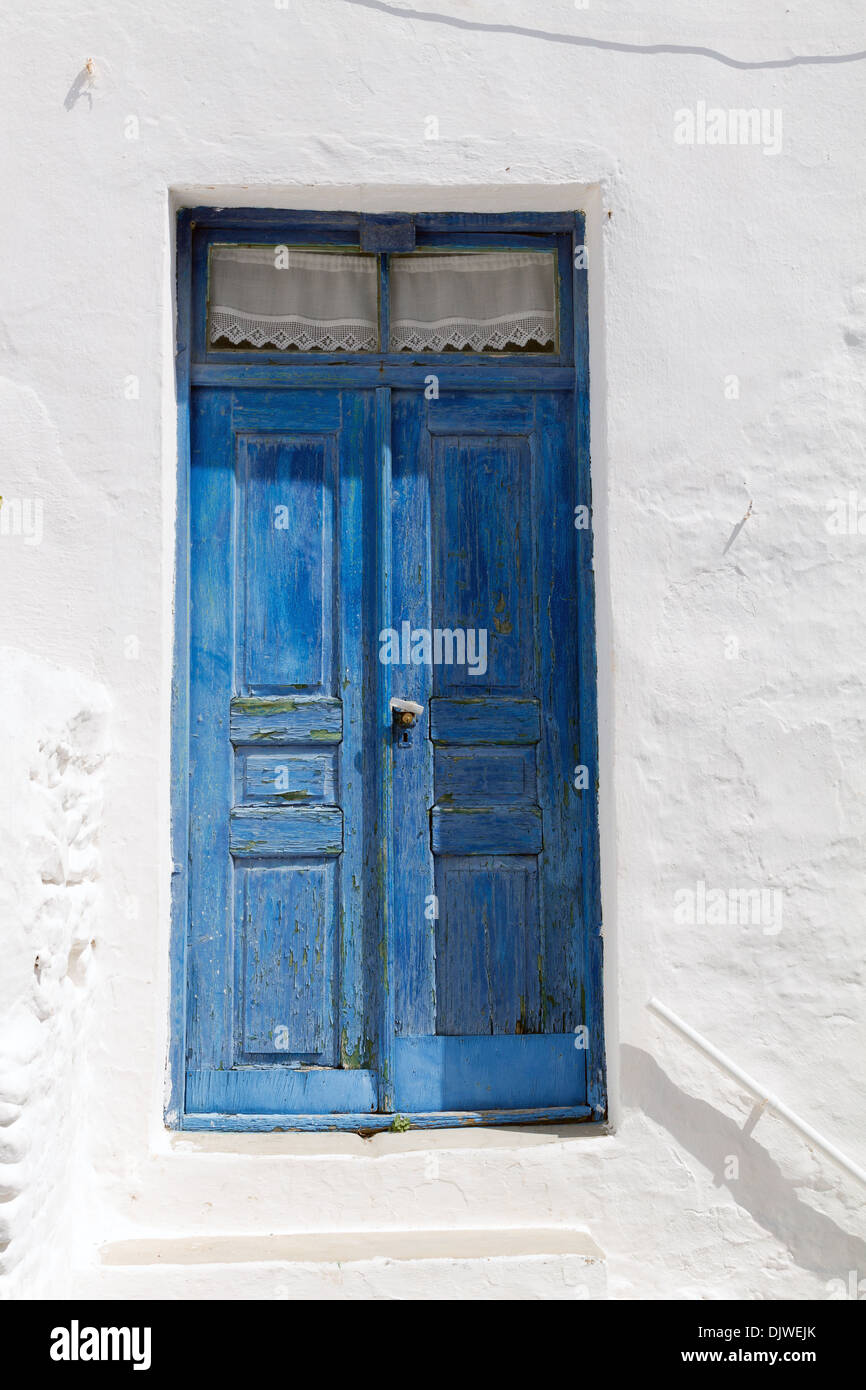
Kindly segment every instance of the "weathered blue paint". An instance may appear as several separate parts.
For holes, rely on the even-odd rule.
[[[512,745],[538,743],[541,733],[541,706],[535,697],[506,697],[470,695],[459,699],[435,698],[431,699],[431,737],[437,745]]]
[[[581,792],[575,789],[580,701],[577,623],[578,586],[574,520],[573,422],[568,398],[558,392],[445,393],[429,401],[416,391],[394,393],[395,615],[415,629],[487,630],[486,669],[448,663],[401,668],[404,695],[429,707],[433,758],[395,754],[395,901],[398,917],[397,1041],[436,1034],[467,1040],[458,1054],[441,1050],[429,1055],[446,1073],[459,1054],[467,1066],[477,1054],[469,1040],[479,1035],[513,1035],[518,1052],[526,1035],[572,1035],[563,1064],[571,1073],[568,1103],[586,1101],[586,1055],[573,1031],[585,1023],[581,912]],[[399,1068],[395,1105],[401,1110],[434,1108],[402,1097]]]
[[[191,285],[192,229],[188,218],[180,215],[177,223],[176,254],[177,258],[176,381],[178,401],[178,463],[176,515],[173,662],[171,701],[171,911],[169,1032],[164,1111],[166,1126],[179,1129],[183,1122],[186,1065],[185,1054],[187,982],[186,975],[186,949],[188,925],[189,782],[189,698],[190,674],[189,617],[189,520],[191,357],[190,351],[192,314]]]
[[[395,831],[393,797],[393,744],[390,702],[393,691],[390,665],[379,661],[378,633],[391,624],[393,607],[392,444],[392,404],[390,387],[384,386],[375,391],[376,423],[374,467],[376,518],[375,582],[376,604],[374,635],[376,644],[371,654],[376,673],[373,712],[375,731],[374,760],[377,771],[374,782],[375,816],[371,829],[376,859],[376,899],[379,945],[378,958],[373,961],[374,993],[379,1024],[379,1110],[392,1112],[394,1101],[394,980],[396,967],[393,926],[396,907],[393,865]]]
[[[600,1117],[605,1113],[596,809],[597,774],[591,532],[574,529],[574,506],[589,503],[586,271],[572,268],[573,247],[583,243],[583,218],[418,215],[412,219],[418,246],[550,245],[558,256],[560,351],[542,360],[522,357],[213,353],[203,339],[207,246],[214,240],[324,241],[358,246],[358,215],[209,213],[180,218],[179,299],[195,308],[179,317],[179,384],[193,399],[190,466],[179,487],[173,849],[179,886],[189,845],[188,899],[175,892],[173,1043],[168,1122],[198,1129],[387,1128],[398,1111],[423,1127]],[[411,629],[486,631],[483,663],[391,666],[379,661],[379,630],[408,621]],[[425,712],[405,742],[394,738],[390,695],[418,700]],[[388,330],[388,258],[380,255],[380,311]],[[368,229],[373,237],[407,236],[405,222]],[[574,787],[576,765],[590,769],[589,788]],[[424,392],[434,363],[439,396]]]
[[[393,1129],[394,1114],[355,1112],[317,1113],[292,1111],[279,1113],[206,1112],[186,1114],[183,1127],[190,1131],[231,1132],[293,1131],[316,1132],[333,1130],[372,1133]],[[595,1118],[589,1105],[579,1105],[570,1107],[543,1107],[531,1109],[510,1109],[440,1112],[401,1112],[412,1129],[476,1128],[497,1125],[537,1125],[590,1120]]]
[[[261,363],[226,361],[194,363],[191,368],[192,386],[254,387],[258,389],[294,391],[301,387],[371,388],[380,385],[386,368],[391,387],[423,388],[434,364],[441,392],[474,391],[480,389],[514,387],[525,390],[540,388],[574,393],[574,369],[552,365],[547,358],[541,365],[528,358],[515,365],[515,359],[504,357],[492,364],[488,359],[461,360],[455,365],[451,356],[402,354],[370,359],[359,354],[353,359],[328,360],[324,354],[317,354],[315,362],[301,354],[288,375],[285,362]]]
[[[384,214],[372,215],[362,214],[359,221],[360,249],[364,252],[410,252],[415,249],[416,235],[414,220],[410,214]]]
[[[308,1067],[304,1069],[284,1065],[277,1067],[264,1067],[225,1071],[206,1070],[189,1072],[187,1092],[187,1116],[192,1119],[200,1112],[236,1116],[248,1114],[313,1114],[326,1116],[348,1112],[375,1112],[377,1099],[376,1076],[368,1070],[331,1067]],[[195,1127],[185,1121],[185,1127]]]
[[[593,532],[592,527],[578,531],[577,618],[577,639],[580,667],[579,743],[580,761],[589,768],[589,787],[580,802],[581,890],[581,920],[583,928],[583,971],[585,986],[585,1015],[588,1032],[587,1063],[587,1096],[595,1119],[607,1118],[607,1103],[603,992],[603,950],[598,821],[598,733]],[[590,448],[588,300],[588,274],[586,256],[573,255],[573,307],[575,379],[574,409],[575,435],[574,439],[576,493],[581,503],[592,508]],[[585,247],[585,218],[581,212],[574,215],[574,248]]]
[[[232,743],[237,746],[247,743],[284,745],[318,743],[339,743],[342,739],[343,706],[341,701],[333,697],[291,695],[238,698],[230,701],[230,735]]]
[[[328,752],[314,754],[277,751],[270,754],[247,753],[238,764],[239,776],[242,780],[242,798],[245,803],[257,804],[277,802],[301,805],[320,804],[334,805],[337,793],[336,788],[337,757],[335,749]]]
[[[365,992],[364,912],[371,874],[364,802],[365,700],[360,677],[369,662],[361,616],[365,565],[358,551],[363,542],[363,460],[373,450],[373,403],[350,393],[299,393],[273,401],[267,393],[198,392],[193,411],[190,771],[190,897],[187,1047],[189,1072],[201,1094],[228,1084],[206,1075],[234,1076],[223,1102],[232,1109],[247,1086],[258,1110],[270,1084],[277,1109],[285,1106],[286,1071],[294,1065],[317,1067],[317,1104],[303,1098],[304,1110],[367,1106],[347,1085],[345,1071],[364,1069],[376,1031]],[[264,747],[290,791],[293,759],[337,758],[330,779],[334,804],[300,805],[285,796],[249,805],[244,771]],[[187,1109],[198,1103],[188,1089]]]
[[[229,231],[239,231],[239,239],[244,240],[254,228],[286,234],[315,230],[317,241],[332,233],[343,233],[346,243],[356,243],[362,214],[358,212],[338,212],[315,210],[299,210],[291,212],[273,208],[220,208],[198,206],[179,212],[179,224],[203,227],[219,227]],[[528,212],[506,214],[469,212],[452,213],[430,212],[412,214],[416,229],[442,232],[452,239],[458,232],[493,233],[506,237],[511,245],[512,234],[527,231],[545,233],[571,230],[575,224],[575,215],[565,212]],[[576,214],[580,221],[582,231],[583,214]]]
[[[492,806],[479,806],[469,802],[459,805],[434,805],[431,811],[431,849],[434,854],[482,855],[499,854],[539,855],[543,847],[542,812],[538,804],[516,806],[510,801]],[[449,799],[453,797],[453,791],[448,792]]]
[[[399,1038],[396,1045],[396,1077],[400,1113],[432,1111],[465,1111],[575,1106],[583,1103],[584,1083],[583,1068],[575,1066],[575,1035],[500,1035],[492,1036],[439,1036]]]
[[[236,807],[230,811],[230,852],[234,858],[247,857],[322,855],[341,855],[343,847],[343,817],[340,808],[327,806],[297,807],[283,805],[278,807]]]

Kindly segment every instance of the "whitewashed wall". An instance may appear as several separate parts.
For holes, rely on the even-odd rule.
[[[5,145],[0,351],[3,641],[106,686],[114,707],[103,838],[105,982],[91,1000],[95,1039],[68,1099],[84,1129],[86,1225],[91,1242],[139,1234],[504,1224],[584,1226],[605,1253],[612,1295],[825,1297],[831,1280],[866,1275],[862,1188],[766,1115],[750,1130],[748,1099],[645,1010],[648,995],[660,997],[862,1163],[866,1145],[860,1090],[866,1034],[862,1004],[866,805],[863,614],[866,536],[859,531],[866,415],[866,290],[862,259],[864,63],[830,61],[864,47],[858,4],[679,0],[666,5],[454,0],[425,5],[309,0],[77,5],[38,2],[3,14]],[[570,1139],[388,1136],[376,1141],[237,1140],[213,1154],[204,1141],[168,1140],[161,1123],[167,1009],[170,650],[175,447],[171,212],[188,203],[367,209],[587,209],[590,233],[593,447],[599,624],[606,983],[614,1135]],[[713,108],[765,111],[759,144],[680,144]],[[764,889],[768,912],[749,926],[718,910],[688,912],[703,892]],[[5,918],[3,951],[20,949],[21,920]],[[5,732],[17,707],[7,682],[0,717]]]
[[[0,804],[0,945],[0,1291],[4,1295],[51,1293],[66,1275],[75,1249],[82,1200],[90,1181],[86,1143],[95,985],[107,982],[95,963],[102,954],[100,907],[100,845],[102,772],[108,745],[108,704],[104,690],[91,681],[4,646],[0,651],[0,755],[4,791]]]

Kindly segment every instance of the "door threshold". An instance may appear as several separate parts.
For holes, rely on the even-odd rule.
[[[595,1115],[589,1105],[503,1110],[397,1113],[289,1114],[187,1114],[182,1119],[183,1131],[247,1131],[251,1132],[316,1131],[353,1131],[363,1134],[371,1134],[394,1129],[399,1132],[411,1130],[554,1123],[564,1121],[587,1121],[604,1117]]]

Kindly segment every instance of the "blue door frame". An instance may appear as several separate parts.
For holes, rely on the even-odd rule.
[[[583,214],[420,214],[406,217],[198,208],[177,216],[179,462],[173,693],[171,1034],[166,1124],[190,1130],[387,1129],[403,1114],[414,1128],[606,1118],[597,811],[597,711],[591,528],[578,523],[578,507],[590,508],[587,283]],[[206,342],[207,255],[214,240],[343,246],[379,251],[382,341],[388,343],[388,249],[402,247],[408,223],[415,247],[552,249],[560,269],[559,338],[555,355],[216,352]],[[348,579],[333,638],[342,653],[363,641],[350,612],[380,632],[397,616],[430,622],[460,603],[437,537],[459,535],[462,518],[489,510],[484,570],[498,554],[500,599],[517,647],[535,631],[536,689],[515,669],[478,700],[423,663],[403,672],[356,652],[367,673],[358,690],[285,699],[279,671],[259,653],[248,660],[233,593],[239,583],[280,645],[281,610],[257,578],[282,562],[251,540],[243,581],[232,570],[246,509],[272,505],[274,479],[316,473],[339,500],[339,549]],[[307,999],[289,1025],[295,1062],[282,1066],[267,1038],[279,917],[291,909],[313,927],[339,898],[343,919],[338,940],[318,949],[341,952],[329,1032]],[[275,804],[268,780],[279,755],[332,790],[302,811]],[[407,759],[390,733],[390,696],[417,698],[425,709],[424,750]],[[271,959],[254,988],[237,978],[232,921]],[[375,864],[367,894],[358,891],[363,854],[354,832],[362,822],[374,828]],[[468,901],[485,921],[486,963],[457,909]],[[553,526],[544,545],[541,524],[565,497],[573,529]],[[511,570],[530,562],[535,589],[509,588]],[[494,498],[501,492],[517,510],[516,540]],[[320,510],[295,520],[301,554],[305,526],[328,526]],[[375,771],[356,785],[338,769],[370,762]],[[425,405],[425,383],[434,369],[440,394],[435,413]],[[312,730],[336,745],[327,758],[309,743]],[[353,593],[351,574],[374,575],[373,589]],[[538,643],[539,612],[543,605],[553,642]],[[362,919],[374,911],[377,923],[362,945]],[[490,475],[488,506],[473,479]],[[536,914],[539,940],[519,931]],[[575,782],[562,786],[564,767],[574,761]],[[384,967],[370,970],[370,940]],[[236,669],[253,661],[249,682]]]

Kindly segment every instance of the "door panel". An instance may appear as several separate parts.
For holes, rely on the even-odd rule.
[[[447,1112],[534,1111],[581,1106],[582,1089],[575,1075],[574,1036],[518,1036],[501,1034],[497,1036],[440,1036],[399,1039],[396,1051],[396,1085],[400,1108],[406,1112]]]
[[[250,691],[290,688],[306,692],[323,691],[332,686],[334,661],[333,586],[335,574],[336,434],[305,435],[246,434],[238,438],[238,634],[245,688]]]
[[[509,856],[509,850],[475,859],[465,858],[446,849],[437,850],[434,842],[434,854],[442,856],[436,867],[440,915],[437,934],[437,1034],[446,1035],[522,1034],[531,1031],[527,1025],[539,1014],[539,939],[537,893],[538,879],[536,856]]]
[[[334,984],[335,865],[295,865],[244,873],[243,952],[244,1050],[248,1053],[303,1056],[335,1059],[332,989]],[[275,1039],[274,1019],[284,1018],[285,1035]]]
[[[433,688],[435,696],[524,694],[532,684],[534,661],[531,556],[533,538],[532,469],[527,436],[432,436],[431,482],[432,496],[431,535],[433,575],[433,611],[436,627],[486,633],[486,672],[482,674],[478,639],[472,664],[455,665],[446,661],[455,644],[443,650],[444,662],[433,667]],[[498,703],[502,716],[508,712],[501,698]]]
[[[575,494],[569,396],[549,394],[455,394],[442,402],[406,392],[394,395],[394,472],[395,630],[408,625],[413,661],[391,677],[395,692],[428,707],[428,739],[395,748],[394,769],[397,940],[396,1108],[461,1109],[583,1104],[586,1098],[585,1052],[575,1045],[575,1028],[582,1023],[579,822],[579,795],[573,785],[578,748],[577,580],[573,522]],[[430,632],[427,661],[417,633]]]
[[[306,1113],[375,1110],[376,1006],[367,979],[379,940],[371,857],[373,815],[370,792],[371,742],[377,736],[370,712],[369,594],[363,552],[368,516],[363,460],[371,457],[373,413],[369,392],[234,392],[205,390],[194,399],[191,493],[191,877],[189,959],[187,1111],[280,1114],[300,1108]]]

